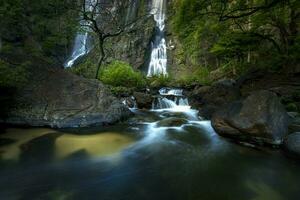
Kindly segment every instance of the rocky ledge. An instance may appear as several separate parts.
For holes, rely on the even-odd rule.
[[[55,68],[46,68],[45,67],[35,69],[31,75],[31,79],[28,84],[16,93],[14,105],[5,118],[0,120],[2,122],[17,125],[42,126],[48,126],[56,128],[81,127],[95,126],[114,123],[122,119],[127,117],[131,114],[127,107],[126,107],[117,99],[109,91],[102,83],[96,80],[89,80],[69,73],[63,70]]]
[[[215,113],[212,118],[212,124],[217,133],[223,136],[256,143],[264,143],[274,145],[280,145],[288,132],[289,119],[288,115],[276,94],[265,90],[253,92],[253,93],[243,100],[236,101],[224,107]]]

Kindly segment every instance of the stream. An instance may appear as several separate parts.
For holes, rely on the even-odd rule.
[[[299,187],[300,179],[299,163],[284,156],[280,150],[262,149],[237,144],[216,134],[211,126],[210,121],[202,120],[197,111],[190,108],[188,104],[188,99],[183,96],[181,90],[160,90],[160,96],[154,101],[152,110],[140,110],[132,108],[135,116],[125,122],[112,126],[84,129],[74,129],[56,130],[44,128],[7,128],[0,136],[0,200],[66,199],[137,200],[178,200],[209,200],[224,199],[275,200],[300,199]]]

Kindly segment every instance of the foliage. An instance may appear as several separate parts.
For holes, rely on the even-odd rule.
[[[110,89],[113,94],[120,97],[121,96],[128,96],[128,95],[133,93],[133,88],[131,88],[120,86],[115,87],[111,86]]]
[[[20,65],[13,66],[6,62],[0,59],[0,87],[5,88],[13,87],[14,88],[21,87],[27,80],[28,75],[27,66],[31,63],[24,63]]]
[[[134,87],[141,88],[139,87],[144,87],[146,84],[144,77],[141,72],[138,72],[134,70],[133,69],[130,65],[124,62],[118,61],[114,61],[106,67],[101,71],[99,79],[104,83],[112,86],[119,87],[119,86],[124,87],[129,87],[129,88]]]
[[[94,59],[90,56],[87,57],[87,58],[77,65],[66,69],[66,70],[70,71],[75,74],[81,76],[85,77],[86,78],[93,78],[95,77],[96,69],[96,65]]]
[[[10,0],[8,1],[1,1],[0,6],[0,33],[3,44],[4,43],[12,44],[22,50],[24,54],[31,56],[37,56],[39,57],[43,55],[56,61],[64,62],[62,60],[68,53],[67,49],[70,42],[73,38],[74,33],[76,32],[77,18],[78,14],[75,8],[74,2],[67,0]],[[12,51],[6,51],[7,54],[15,54],[14,47]]]
[[[198,67],[190,74],[192,75],[185,76],[177,80],[176,79],[176,84],[181,86],[188,87],[194,85],[194,84],[209,85],[211,84],[210,72],[208,68],[206,67]]]
[[[254,66],[257,67],[269,68],[273,70],[277,70],[292,63],[297,63],[299,60],[300,43],[298,31],[300,14],[299,9],[299,1],[294,0],[288,1],[279,0],[261,1],[255,1],[251,0],[247,1],[240,0],[236,1],[218,1],[176,0],[174,6],[174,16],[172,20],[172,28],[183,46],[183,52],[190,65],[209,66],[213,69],[221,68],[225,74],[230,71],[237,75]]]
[[[169,86],[172,84],[172,78],[170,76],[160,75],[155,75],[157,76],[148,77],[147,80],[147,85],[152,88],[158,88],[162,87]]]

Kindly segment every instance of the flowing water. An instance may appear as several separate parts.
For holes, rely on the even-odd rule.
[[[32,129],[9,128],[0,134],[0,199],[7,200],[65,199],[130,200],[214,200],[218,199],[259,200],[300,200],[300,164],[294,160],[286,158],[280,150],[260,149],[239,145],[217,135],[211,127],[210,121],[201,120],[196,110],[191,109],[184,97],[178,90],[166,89],[154,101],[152,110],[148,111],[133,109],[135,116],[124,123],[112,126],[92,129],[55,130],[42,128]]]
[[[151,55],[147,76],[150,77],[154,75],[167,75],[167,48],[164,30],[165,32],[166,4],[166,0],[152,0],[152,3],[151,14],[153,14],[155,22],[156,22],[156,29],[155,33],[154,38],[151,44]]]

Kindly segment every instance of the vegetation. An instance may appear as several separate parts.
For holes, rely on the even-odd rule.
[[[99,79],[104,83],[115,87],[139,88],[145,87],[146,84],[145,79],[141,72],[138,72],[134,70],[133,69],[130,65],[124,62],[118,61],[114,61],[102,70],[100,73]]]
[[[173,28],[176,34],[183,45],[183,56],[187,58],[190,63],[185,64],[198,65],[208,67],[211,71],[221,68],[225,74],[230,74],[236,76],[243,73],[253,66],[276,69],[295,65],[299,59],[299,47],[300,47],[298,30],[300,13],[299,8],[299,1],[295,0],[272,0],[264,1],[260,0],[216,1],[177,0],[174,9]]]
[[[124,21],[124,13],[133,1],[130,0],[126,2],[115,0],[111,0],[108,2],[104,2],[97,0],[92,2],[83,0],[81,4],[82,9],[81,10],[82,14],[81,19],[83,21],[82,26],[84,28],[88,28],[87,31],[91,30],[94,34],[97,41],[99,54],[99,58],[97,62],[97,66],[95,75],[96,79],[99,75],[100,69],[102,65],[106,59],[106,52],[105,45],[107,40],[118,36],[124,33],[130,33],[136,26],[141,25],[143,21],[149,14],[145,15],[144,17],[140,16],[140,17],[130,21]],[[100,17],[101,21],[98,20]]]
[[[55,63],[63,63],[68,51],[69,45],[73,38],[77,23],[77,19],[78,14],[75,9],[75,5],[72,1],[44,0],[11,0],[9,1],[1,1],[0,6],[0,28],[1,42],[3,47],[1,51],[1,57],[7,60],[12,58],[10,57],[18,58],[13,60],[18,63],[24,62],[24,54],[27,61],[31,57],[43,57]]]

